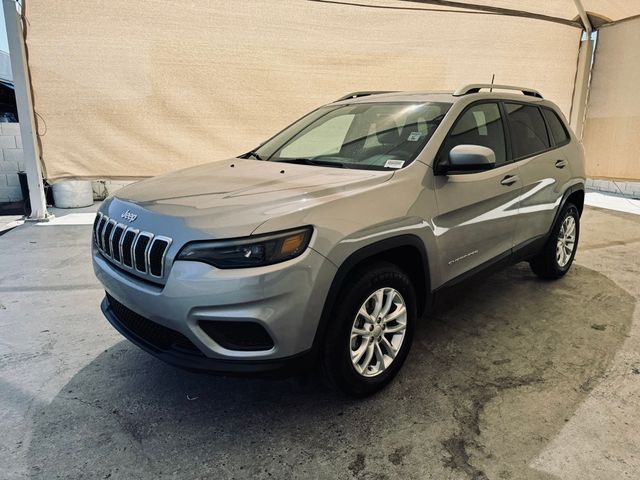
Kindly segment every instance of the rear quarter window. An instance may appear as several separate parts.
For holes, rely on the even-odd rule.
[[[513,147],[513,155],[515,159],[531,156],[535,154],[550,149],[550,142],[545,123],[539,108],[531,105],[511,103],[505,103],[505,106],[510,127]]]
[[[548,126],[556,146],[563,145],[569,141],[569,135],[563,123],[560,119],[557,113],[547,108],[543,108],[542,110]]]

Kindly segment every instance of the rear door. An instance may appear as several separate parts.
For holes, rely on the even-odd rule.
[[[499,101],[482,101],[471,105],[462,112],[441,146],[435,163],[446,162],[450,151],[454,146],[465,144],[485,146],[492,149],[496,156],[496,168],[487,171],[442,175],[435,175],[435,188],[438,211],[434,227],[440,254],[438,260],[444,283],[489,261],[509,255],[513,246],[514,232],[517,219],[519,197],[522,186],[517,165],[511,162],[506,133],[506,127]]]
[[[504,105],[511,137],[513,156],[519,168],[523,186],[520,208],[514,242],[515,248],[522,247],[543,237],[550,230],[555,214],[571,176],[570,169],[562,147],[569,143],[569,136],[564,126],[555,113],[550,109],[527,103],[505,102]]]

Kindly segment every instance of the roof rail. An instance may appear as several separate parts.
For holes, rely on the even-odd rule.
[[[456,90],[453,94],[455,96],[461,96],[472,93],[478,93],[482,89],[489,89],[510,90],[521,91],[524,95],[543,99],[542,95],[535,89],[520,87],[504,85],[490,84],[470,84]]]
[[[343,96],[333,102],[345,101],[344,100],[354,99],[367,96],[374,95],[389,93],[394,93],[394,91],[359,91],[357,92],[353,92]]]

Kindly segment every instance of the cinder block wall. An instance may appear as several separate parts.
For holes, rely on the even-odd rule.
[[[586,185],[587,189],[620,195],[623,196],[633,198],[640,199],[640,182],[591,179],[587,179]]]
[[[23,200],[17,173],[24,170],[24,166],[22,144],[19,127],[19,123],[0,123],[0,202],[11,202]]]

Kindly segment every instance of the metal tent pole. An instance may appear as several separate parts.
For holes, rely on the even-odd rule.
[[[39,221],[47,221],[52,217],[47,211],[41,168],[38,153],[34,113],[31,95],[29,76],[27,65],[22,23],[17,10],[16,0],[3,0],[3,6],[10,56],[21,135],[23,143],[23,150],[25,169],[27,175],[31,208],[31,214],[28,220]]]
[[[579,51],[576,80],[570,122],[573,129],[579,139],[583,137],[590,77],[594,43],[591,37],[593,29],[589,19],[580,0],[574,0],[575,5],[585,30],[586,38]]]

